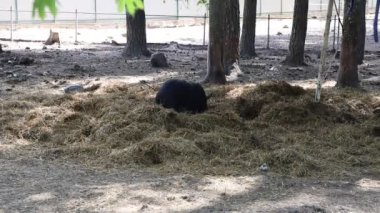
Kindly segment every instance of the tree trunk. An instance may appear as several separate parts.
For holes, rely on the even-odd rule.
[[[341,50],[340,65],[337,82],[337,87],[358,87],[359,85],[358,73],[357,52],[359,42],[358,41],[358,29],[360,26],[360,11],[359,6],[363,0],[355,0],[353,7],[351,5],[351,0],[345,0],[345,12],[344,14],[342,42]],[[352,13],[348,13],[349,7],[353,8]]]
[[[256,17],[257,4],[257,0],[245,0],[244,7],[243,22],[241,39],[240,48],[240,55],[243,57],[252,57],[256,56],[255,47]]]
[[[375,11],[374,26],[374,39],[376,43],[377,43],[379,39],[378,38],[378,18],[380,6],[380,0],[377,0],[376,5]]]
[[[308,10],[309,0],[295,0],[293,19],[292,31],[290,41],[289,47],[289,51],[288,55],[285,60],[285,63],[294,66],[305,65],[304,60],[304,52],[305,42],[307,31],[307,26]]]
[[[220,4],[220,0],[209,0],[209,12],[210,16],[209,21],[209,37],[208,54],[208,58],[207,75],[204,81],[205,83],[209,83],[226,84],[226,79],[225,74],[223,66],[224,35],[225,9],[225,4],[221,3]]]
[[[127,17],[127,42],[123,55],[127,57],[131,57],[150,56],[151,54],[149,50],[147,49],[146,34],[146,28],[145,11],[143,10],[137,10],[134,17],[128,14]]]
[[[224,69],[227,75],[229,75],[234,63],[239,61],[239,50],[240,28],[240,15],[239,0],[226,0],[225,28],[224,45],[224,50],[225,48],[223,59],[224,57]]]
[[[362,0],[364,1],[359,1],[357,5],[358,7],[359,12],[360,26],[357,28],[358,32],[358,38],[357,57],[357,62],[358,64],[362,64],[363,62],[365,49],[366,31],[366,0]]]

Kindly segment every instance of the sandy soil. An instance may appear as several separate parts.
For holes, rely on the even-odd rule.
[[[355,181],[323,181],[307,179],[290,179],[275,177],[269,174],[264,174],[259,176],[225,177],[181,175],[165,176],[147,172],[122,170],[100,171],[70,164],[58,164],[37,159],[4,156],[0,154],[0,207],[0,212],[127,212],[214,212],[218,211],[227,212],[378,212],[380,208],[380,180],[363,179]]]
[[[0,212],[134,212],[138,211],[155,212],[213,212],[217,211],[238,212],[380,212],[380,177],[359,177],[355,179],[343,181],[322,181],[310,179],[289,179],[274,176],[270,173],[257,176],[231,177],[196,176],[179,174],[170,176],[144,171],[116,170],[105,171],[70,163],[58,163],[36,158],[22,152],[22,143],[11,145],[0,142]],[[143,80],[153,84],[172,77],[198,81],[202,79],[206,73],[206,46],[181,45],[176,43],[166,44],[152,44],[148,47],[154,52],[165,52],[171,66],[165,69],[152,69],[147,58],[125,60],[120,56],[124,47],[107,44],[96,44],[83,43],[77,46],[64,43],[60,49],[56,46],[43,50],[41,42],[18,42],[11,44],[5,40],[5,50],[12,48],[12,52],[0,54],[0,99],[16,99],[20,94],[47,93],[63,94],[63,88],[76,83],[87,85],[98,83],[105,85],[118,82],[137,83]],[[309,36],[309,44],[307,52],[307,67],[290,68],[280,63],[285,58],[288,35],[279,35],[273,42],[272,50],[258,49],[259,56],[254,59],[243,59],[240,64],[241,73],[234,73],[228,78],[231,84],[252,84],[266,80],[284,80],[307,87],[314,87],[318,64],[319,36]],[[379,90],[380,84],[379,73],[380,55],[372,41],[368,45],[365,64],[360,66],[360,76],[364,89]],[[326,75],[325,86],[333,86],[339,63],[331,58],[332,64],[330,71]],[[20,61],[23,56],[34,60],[29,66],[20,65]],[[258,45],[265,45],[265,36],[258,36]]]

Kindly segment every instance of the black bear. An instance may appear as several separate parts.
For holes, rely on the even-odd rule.
[[[157,104],[161,104],[164,108],[173,108],[175,111],[180,112],[188,111],[192,113],[200,113],[204,112],[207,108],[207,97],[203,88],[200,84],[188,82],[183,80],[172,79],[167,81],[166,81],[160,89],[156,96],[155,100]]]

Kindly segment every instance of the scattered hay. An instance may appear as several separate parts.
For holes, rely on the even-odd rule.
[[[313,92],[281,82],[270,82],[254,87],[244,87],[240,96],[229,97],[230,91],[241,91],[237,86],[214,86],[206,88],[206,92],[213,95],[209,102],[209,110],[201,114],[177,113],[154,104],[154,95],[158,87],[148,89],[140,85],[133,86],[122,84],[102,87],[95,93],[88,93],[68,95],[19,97],[19,101],[13,100],[3,101],[2,106],[4,110],[0,111],[1,134],[13,139],[26,139],[42,150],[42,157],[47,159],[70,160],[78,160],[85,165],[105,167],[151,168],[166,172],[179,172],[226,175],[237,174],[253,174],[259,172],[257,168],[265,162],[275,174],[294,176],[342,177],[351,176],[364,170],[373,175],[380,175],[380,144],[378,135],[379,118],[372,113],[379,102],[368,93],[346,90],[325,90],[321,103],[313,103]]]

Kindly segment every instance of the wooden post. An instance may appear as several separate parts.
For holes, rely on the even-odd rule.
[[[206,25],[207,17],[207,13],[205,13],[204,16],[204,22],[203,37],[203,45],[205,45],[206,31]]]
[[[334,0],[329,0],[327,14],[325,27],[323,45],[321,52],[321,61],[319,67],[317,83],[317,86],[315,96],[315,100],[316,102],[320,102],[321,91],[322,87],[322,72],[324,72],[326,67],[326,61],[327,55],[328,43],[330,28],[332,14],[333,4]]]
[[[10,10],[10,37],[12,43],[13,41],[13,9],[11,5]]]
[[[76,8],[75,13],[75,44],[79,43],[78,42],[77,38],[78,32],[78,12]]]
[[[270,47],[270,14],[268,14],[268,27],[267,32],[268,30],[267,35],[267,49],[271,48]]]

